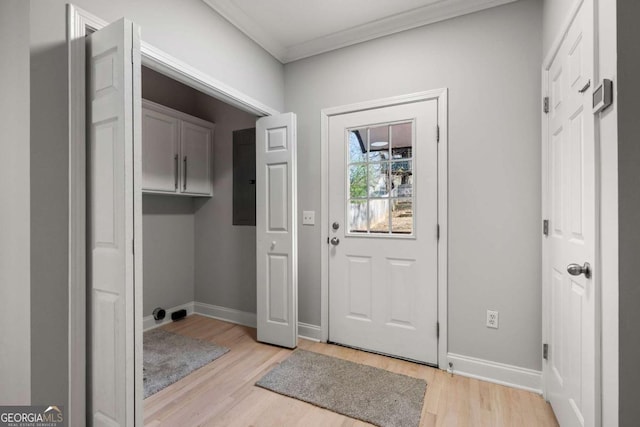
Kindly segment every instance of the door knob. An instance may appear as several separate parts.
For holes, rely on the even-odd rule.
[[[338,222],[334,222],[332,225],[333,230],[338,230],[340,226]]]
[[[573,263],[568,265],[567,268],[568,273],[574,276],[578,276],[582,274],[588,279],[591,277],[591,267],[589,263],[585,262],[583,266],[581,266],[578,264]]]
[[[332,245],[336,246],[338,245],[340,241],[337,237],[333,237],[330,241]]]

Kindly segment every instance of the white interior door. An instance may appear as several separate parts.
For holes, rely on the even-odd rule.
[[[550,104],[549,121],[548,178],[549,186],[546,192],[549,210],[549,235],[545,243],[547,260],[545,269],[548,299],[545,311],[549,324],[548,360],[545,364],[547,395],[561,426],[593,426],[598,424],[597,366],[599,341],[596,337],[599,330],[596,311],[598,296],[594,283],[596,225],[595,216],[595,166],[594,121],[591,109],[591,91],[584,90],[593,77],[593,15],[591,2],[584,2],[549,70],[549,88]],[[586,263],[591,265],[591,275],[579,269]]]
[[[257,339],[262,342],[293,348],[297,346],[297,229],[296,208],[296,116],[292,112],[259,119],[256,124],[256,191],[257,277]]]
[[[329,311],[329,341],[436,365],[438,361],[437,320],[437,229],[438,217],[437,174],[437,100],[433,99],[332,116],[329,121]]]
[[[90,333],[88,423],[97,426],[132,426],[141,415],[135,413],[136,378],[136,337],[135,318],[135,296],[136,272],[140,273],[140,265],[135,266],[134,251],[134,227],[135,209],[140,209],[133,184],[139,185],[139,179],[134,178],[135,159],[139,159],[140,133],[139,129],[140,101],[139,83],[140,71],[139,29],[132,23],[123,19],[95,32],[87,38],[87,76],[88,172],[89,190],[87,211],[88,225],[88,302]]]

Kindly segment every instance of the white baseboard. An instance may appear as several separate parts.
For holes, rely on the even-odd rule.
[[[163,325],[172,322],[171,317],[171,313],[178,310],[183,309],[187,310],[187,316],[193,314],[194,310],[194,302],[191,302],[166,309],[165,308],[166,314],[165,319],[156,321],[153,317],[153,315],[145,316],[143,319],[143,330],[146,331]]]
[[[234,309],[198,302],[194,302],[194,312],[201,315],[249,327],[256,328],[257,322],[255,313],[246,312]]]
[[[298,322],[298,334],[299,338],[301,338],[317,342],[320,342],[322,338],[322,331],[320,326],[313,325],[301,322]]]
[[[246,312],[238,310],[199,302],[194,303],[194,313],[224,321],[254,328],[256,328],[257,322],[257,318],[255,313]],[[301,338],[319,342],[321,339],[321,327],[300,322],[298,324],[298,336]]]
[[[447,357],[449,362],[453,364],[453,373],[464,376],[533,392],[542,394],[542,372],[540,371],[515,366],[452,353],[448,353]]]

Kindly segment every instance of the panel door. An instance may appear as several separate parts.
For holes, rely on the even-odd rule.
[[[437,100],[428,100],[333,116],[329,120],[329,259],[329,340],[345,345],[437,365]]]
[[[213,128],[183,120],[181,125],[182,169],[182,184],[180,190],[183,193],[198,195],[208,195],[212,193],[212,183],[211,176]]]
[[[135,159],[139,159],[140,117],[140,71],[139,28],[129,21],[123,19],[92,34],[87,39],[88,85],[87,89],[88,161],[88,204],[87,208],[88,256],[87,280],[88,284],[89,353],[88,424],[99,426],[131,426],[142,419],[135,409],[136,381],[136,356],[135,351],[136,337],[134,289],[139,271],[134,258],[134,211],[141,208],[133,187],[139,183],[134,168]]]
[[[291,113],[260,118],[256,124],[256,229],[257,251],[257,337],[258,341],[290,348],[297,347],[297,262],[296,175],[296,115]]]
[[[143,155],[142,162],[143,190],[157,192],[165,192],[174,193],[178,191],[179,179],[179,151],[180,125],[178,119],[151,109],[143,108],[142,113],[142,147]]]
[[[546,312],[549,316],[549,350],[545,370],[548,397],[561,426],[593,426],[598,424],[597,367],[597,291],[594,286],[595,252],[595,169],[594,122],[591,110],[591,92],[584,89],[593,76],[592,4],[584,2],[549,70],[549,93],[550,97],[548,162],[549,168],[549,187],[546,192],[550,207],[550,233],[544,246],[548,249],[547,278],[549,299]],[[571,275],[568,270],[570,265],[582,266],[587,262],[591,267],[590,274]]]

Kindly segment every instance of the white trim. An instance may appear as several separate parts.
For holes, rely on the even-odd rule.
[[[266,105],[247,95],[204,73],[184,62],[153,46],[143,41],[141,47],[143,65],[184,84],[242,110],[258,116],[267,116],[279,114],[279,111]]]
[[[448,89],[442,89],[442,93],[438,97],[438,123],[440,135],[438,146],[438,221],[440,228],[440,237],[438,241],[438,319],[439,325],[438,358],[440,369],[447,369],[446,357],[448,352]]]
[[[509,3],[516,0],[487,0],[439,1],[433,2],[427,5],[343,30],[328,34],[303,42],[287,46],[278,41],[255,19],[247,14],[240,7],[230,0],[202,0],[224,18],[280,61],[286,63],[344,47],[441,21],[463,15]]]
[[[438,220],[440,227],[440,237],[438,245],[438,320],[440,327],[440,333],[438,341],[438,366],[442,369],[447,369],[448,337],[448,274],[448,131],[448,88],[442,88],[428,91],[363,102],[343,106],[321,109],[321,237],[320,241],[321,249],[321,330],[320,341],[327,341],[329,337],[329,258],[327,241],[329,234],[328,204],[329,196],[328,180],[329,120],[331,116],[433,99],[438,101],[438,125],[440,129],[440,139],[438,145]]]
[[[287,48],[265,31],[261,25],[242,11],[242,9],[230,0],[202,0],[211,8],[238,29],[277,59],[282,62],[287,55]]]
[[[254,328],[257,326],[257,318],[256,313],[242,311],[230,308],[198,302],[192,302],[193,309],[192,313],[219,320]],[[298,337],[309,340],[319,342],[321,339],[321,329],[319,326],[298,322]],[[152,316],[146,316],[151,318],[153,320]]]
[[[298,337],[301,338],[317,342],[320,342],[322,338],[322,330],[320,326],[313,325],[301,322],[298,322]]]
[[[178,310],[185,309],[187,312],[187,316],[188,316],[194,313],[194,304],[196,304],[192,301],[187,303],[179,305],[166,309],[165,308],[166,316],[163,320],[154,321],[154,316],[152,315],[145,316],[143,319],[143,331],[151,330],[169,323],[172,323],[171,314],[172,313]]]
[[[69,339],[68,382],[69,380],[67,418],[70,425],[83,425],[86,419],[86,267],[86,208],[85,91],[85,46],[84,39],[89,33],[106,26],[107,22],[71,4],[67,4],[68,81],[69,93],[69,262],[69,309],[68,324]],[[256,115],[271,115],[279,112],[256,100],[160,50],[142,41],[141,52],[144,65],[209,95]]]
[[[481,359],[452,353],[447,354],[448,359],[453,365],[453,373],[463,376],[525,390],[537,393],[542,395],[542,372],[540,371],[515,366]]]
[[[255,313],[247,312],[205,303],[195,302],[194,305],[194,313],[220,320],[253,328],[256,328],[257,322]]]
[[[68,394],[67,419],[69,425],[83,425],[86,420],[86,265],[86,158],[85,137],[86,133],[85,116],[85,48],[84,38],[87,33],[87,28],[95,28],[106,24],[102,21],[71,4],[67,4],[67,30],[69,105],[69,255],[68,263],[69,273],[69,311],[68,316],[69,340],[68,379],[69,383]]]

